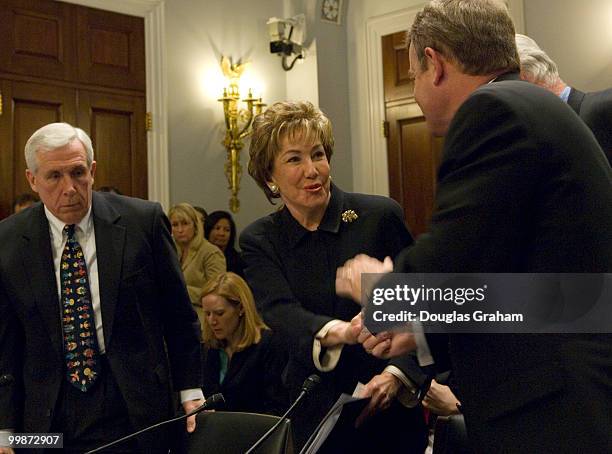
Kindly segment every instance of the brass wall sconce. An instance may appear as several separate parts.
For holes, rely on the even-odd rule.
[[[242,172],[242,167],[240,163],[240,152],[244,146],[243,140],[251,133],[251,127],[254,117],[262,112],[264,105],[261,98],[253,98],[252,89],[249,89],[247,97],[241,100],[246,104],[246,108],[240,108],[239,80],[249,62],[233,64],[229,58],[222,56],[221,67],[224,75],[229,83],[223,90],[223,96],[217,100],[223,104],[224,115],[226,128],[225,137],[222,143],[227,151],[227,158],[224,169],[228,182],[228,188],[231,192],[229,203],[230,210],[234,213],[239,212],[240,204],[238,197]]]

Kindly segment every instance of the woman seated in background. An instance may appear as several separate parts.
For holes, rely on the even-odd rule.
[[[427,433],[422,409],[402,407],[396,400],[406,378],[399,364],[391,364],[368,355],[356,341],[359,333],[351,323],[360,313],[359,305],[335,294],[336,270],[356,254],[364,253],[382,260],[388,256],[393,257],[413,241],[405,226],[401,207],[390,198],[344,192],[331,182],[329,162],[334,144],[330,120],[309,102],[278,102],[256,117],[253,124],[248,171],[270,200],[279,199],[285,204],[281,209],[256,221],[243,231],[240,241],[246,276],[265,321],[285,339],[289,346],[287,379],[293,399],[297,396],[305,379],[315,371],[321,376],[322,382],[291,419],[298,450],[342,392],[352,394],[359,382],[366,384],[360,396],[372,398],[358,422],[361,427],[339,441],[340,445],[327,449],[338,452],[424,453]]]
[[[263,322],[256,310],[252,293],[245,281],[235,273],[227,272],[208,282],[202,291],[202,306],[205,318],[203,334],[204,339],[203,362],[203,389],[207,397],[220,391],[225,397],[225,410],[232,411],[250,412],[281,415],[288,407],[288,394],[282,384],[281,376],[288,360],[284,346]]]
[[[227,270],[244,277],[244,263],[239,253],[235,248],[236,230],[236,226],[231,214],[225,211],[214,211],[208,216],[204,225],[205,233],[205,237],[213,244],[220,248],[223,252],[225,256],[227,265]]]
[[[202,328],[205,324],[201,305],[201,289],[213,278],[227,270],[224,256],[220,249],[212,244],[204,238],[202,224],[196,211],[189,203],[180,203],[170,208],[169,217],[172,228],[172,235],[177,246],[180,262],[190,299],[198,315]]]

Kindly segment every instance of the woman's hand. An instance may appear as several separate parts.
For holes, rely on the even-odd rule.
[[[321,345],[324,347],[332,347],[343,344],[349,345],[356,344],[362,329],[362,320],[361,313],[359,313],[349,322],[340,322],[331,327],[324,337],[320,339]]]
[[[454,414],[459,414],[460,412],[457,406],[460,402],[448,386],[442,385],[433,380],[432,380],[430,388],[422,402],[423,406],[438,415],[447,416]]]

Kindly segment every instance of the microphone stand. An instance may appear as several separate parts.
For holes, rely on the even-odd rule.
[[[140,430],[134,433],[125,436],[95,449],[86,452],[85,454],[93,454],[128,440],[141,434],[165,425],[170,424],[197,414],[208,409],[212,409],[221,405],[225,402],[223,395],[219,393],[213,395],[200,406],[186,414],[167,420],[158,423]]]
[[[252,445],[245,454],[250,454],[254,452],[258,447],[262,445],[265,440],[280,426],[280,424],[286,420],[288,416],[293,410],[303,399],[311,390],[315,386],[320,382],[320,377],[314,374],[309,376],[302,386],[302,390],[297,398],[294,402],[288,409],[269,430]]]

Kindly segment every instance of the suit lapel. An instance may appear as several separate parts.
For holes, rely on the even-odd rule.
[[[124,226],[117,223],[120,218],[119,213],[101,196],[94,191],[92,213],[94,219],[100,298],[105,345],[108,350],[111,341],[113,324],[117,303],[121,274],[126,231]]]
[[[181,269],[184,271],[187,269],[190,264],[194,259],[196,255],[196,249],[192,247],[190,247],[187,252],[187,256],[186,256],[184,261],[181,265]]]
[[[29,278],[36,305],[42,317],[52,344],[58,353],[63,357],[63,346],[61,322],[61,312],[54,267],[48,221],[44,212],[44,205],[40,204],[32,209],[32,222],[28,223],[29,229],[25,230],[22,238],[23,244],[23,261],[24,271]]]

